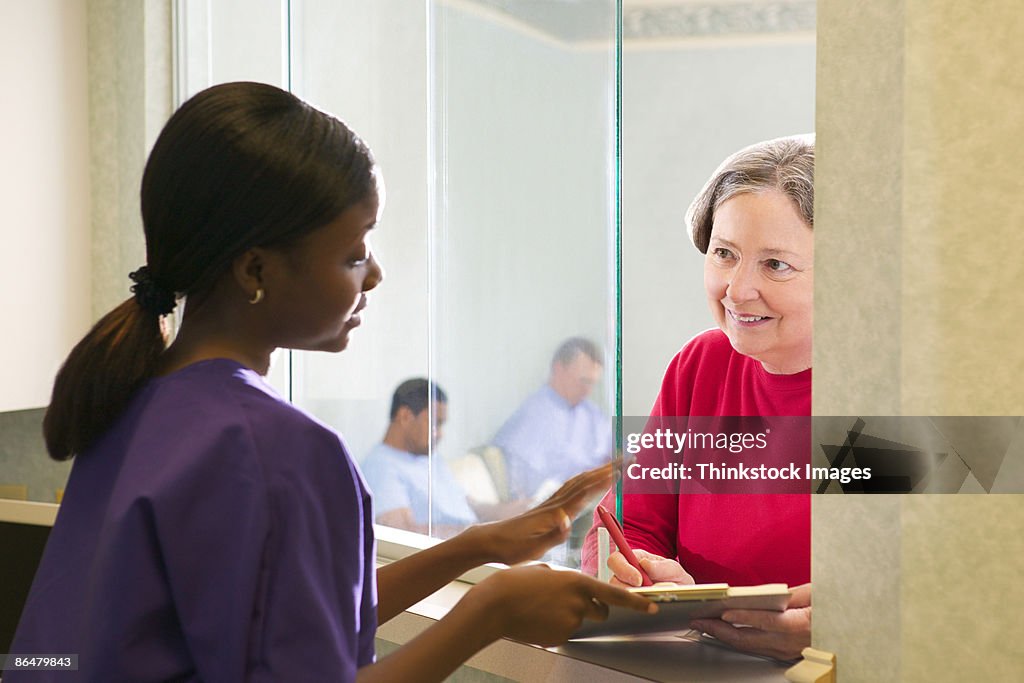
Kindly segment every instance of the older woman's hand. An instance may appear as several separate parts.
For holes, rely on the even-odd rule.
[[[653,582],[669,582],[683,584],[693,584],[694,580],[682,567],[676,560],[667,558],[642,550],[633,550],[634,554],[640,562],[641,566]],[[610,581],[613,585],[630,587],[642,585],[642,579],[639,571],[630,564],[620,552],[615,552],[609,556],[607,564],[613,575]]]
[[[782,613],[762,610],[730,610],[725,612],[720,619],[702,619],[691,621],[691,627],[709,635],[737,649],[782,660],[787,660],[799,658],[803,649],[811,644],[811,583],[792,588],[792,596],[789,607]]]

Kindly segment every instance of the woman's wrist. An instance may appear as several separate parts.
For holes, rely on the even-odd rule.
[[[473,628],[466,630],[468,636],[476,640],[473,644],[477,649],[481,649],[504,636],[505,630],[502,615],[502,605],[493,599],[491,593],[485,585],[482,590],[479,585],[473,587],[452,609],[447,617],[456,621],[471,624]]]
[[[455,556],[465,563],[467,570],[485,564],[499,561],[498,553],[494,546],[494,541],[488,528],[491,524],[478,524],[469,527],[446,542],[452,544],[451,550]]]
[[[495,561],[489,535],[481,530],[477,524],[467,528],[461,532],[437,545],[430,548],[431,554],[435,554],[435,561],[442,562],[454,571],[457,576],[478,566]]]

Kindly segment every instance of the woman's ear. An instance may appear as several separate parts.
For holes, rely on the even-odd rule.
[[[234,280],[247,298],[251,300],[257,296],[257,292],[264,288],[264,277],[265,255],[264,250],[257,248],[250,248],[234,259],[232,266],[232,274]]]

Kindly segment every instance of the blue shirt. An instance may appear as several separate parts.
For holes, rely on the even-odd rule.
[[[5,672],[3,681],[93,681],[105,683],[163,681],[226,683],[292,680],[354,681],[358,668],[373,661],[376,620],[375,549],[368,492],[338,433],[281,399],[258,374],[231,360],[214,358],[152,380],[137,394],[115,424],[95,445],[76,457],[61,506],[11,647],[13,653],[79,653],[78,672]]]
[[[578,473],[606,462],[610,456],[612,448],[611,422],[594,403],[586,399],[573,407],[547,384],[529,396],[499,430],[493,441],[505,454],[509,479],[510,495],[514,498],[533,498],[544,481],[550,480],[561,483]]]
[[[374,447],[363,462],[362,467],[368,485],[373,495],[375,515],[404,508],[411,509],[415,523],[426,526],[428,522],[428,477],[433,461],[433,525],[467,526],[478,521],[467,501],[466,493],[455,479],[443,458],[436,456],[416,455],[381,443]]]

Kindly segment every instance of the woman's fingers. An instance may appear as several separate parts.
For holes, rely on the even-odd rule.
[[[587,608],[584,613],[584,618],[595,621],[604,621],[607,619],[609,612],[609,606],[599,601],[595,598],[590,598],[586,600]]]
[[[620,579],[613,575],[609,580],[610,585],[624,588],[633,587],[632,584],[628,584],[620,580]]]
[[[587,579],[587,584],[592,597],[605,604],[619,606],[638,611],[652,614],[657,612],[657,605],[642,595],[597,580],[587,576],[581,575],[581,577]]]
[[[776,635],[753,628],[738,628],[722,621],[710,619],[711,620],[697,620],[690,625],[705,634],[710,635],[730,646],[743,651],[774,657],[778,657],[780,653],[775,650],[778,644]]]
[[[570,479],[554,494],[541,504],[519,515],[503,520],[477,526],[473,533],[482,538],[481,542],[489,548],[489,555],[496,561],[514,564],[539,557],[549,548],[564,541],[570,533],[572,521],[594,494],[607,490],[612,478],[613,463],[609,463],[582,473]]]
[[[543,521],[539,523],[534,535],[540,543],[537,549],[539,556],[550,547],[562,542],[568,537],[572,522],[567,513],[561,507],[544,512]]]
[[[750,626],[765,631],[785,633],[798,633],[809,631],[810,623],[810,615],[807,608],[792,608],[780,613],[763,610],[728,610],[722,614],[721,620],[730,624]]]
[[[682,584],[694,584],[694,579],[682,567],[677,561],[638,549],[633,551],[645,572],[655,582],[670,582]],[[628,562],[620,551],[610,554],[607,565],[612,572],[622,583],[631,586],[642,586],[642,578],[640,572]]]
[[[811,583],[806,583],[790,589],[791,597],[789,607],[794,608],[807,607],[811,605]]]
[[[781,613],[758,610],[727,610],[720,619],[702,619],[691,622],[690,626],[710,635],[735,648],[779,659],[792,659],[800,656],[803,648],[810,645],[810,626],[811,612],[810,607],[787,609]],[[743,625],[738,627],[733,624]]]
[[[500,633],[508,637],[544,645],[554,645],[566,641],[584,619],[605,620],[612,605],[652,613],[658,608],[643,596],[615,587],[574,571],[560,571],[539,565],[501,571],[477,585],[473,590],[476,604],[486,604],[486,610],[495,615],[499,622]]]
[[[607,561],[607,565],[614,576],[623,584],[629,586],[638,586],[642,585],[642,577],[639,571],[628,562],[621,552],[615,552],[610,555]]]
[[[636,550],[635,553],[643,569],[654,582],[670,582],[687,585],[696,583],[693,578],[677,561],[640,550]]]
[[[613,470],[613,463],[610,462],[577,475],[566,482],[551,496],[537,507],[540,508],[552,506],[563,508],[570,517],[575,517],[585,504],[590,496],[608,488],[612,480]]]
[[[800,656],[803,648],[809,645],[809,636],[806,640],[794,635],[768,632],[753,628],[738,628],[718,620],[701,620],[692,622],[691,626],[738,650],[782,660],[794,659]]]
[[[570,481],[543,504],[544,506],[553,505],[558,507],[567,508],[571,516],[575,516],[582,508],[590,497],[595,495],[599,492],[607,490],[611,482],[610,467],[607,472],[588,472]]]

